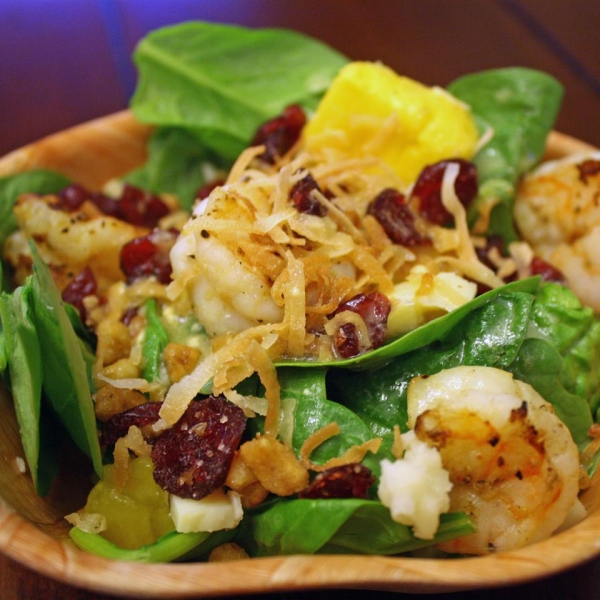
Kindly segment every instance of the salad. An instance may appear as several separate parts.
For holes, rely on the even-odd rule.
[[[465,75],[443,90],[404,78],[380,63],[353,62],[313,39],[285,30],[254,30],[196,22],[153,31],[135,50],[140,80],[130,107],[138,120],[155,125],[145,165],[94,191],[51,171],[34,171],[0,179],[3,290],[0,296],[0,370],[14,400],[27,471],[40,495],[48,494],[57,472],[61,445],[73,442],[89,459],[95,478],[84,507],[67,516],[75,545],[110,558],[141,561],[218,560],[279,554],[336,553],[478,555],[514,549],[547,537],[586,516],[577,494],[589,484],[598,462],[600,299],[594,289],[600,156],[596,153],[538,166],[562,99],[562,86],[545,73],[519,67]]]

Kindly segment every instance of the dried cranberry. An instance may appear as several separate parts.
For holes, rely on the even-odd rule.
[[[338,354],[342,358],[350,358],[359,354],[360,349],[358,336],[356,330],[356,326],[351,323],[345,323],[339,327],[334,334],[333,341]]]
[[[438,225],[446,225],[452,221],[452,217],[442,204],[441,191],[444,174],[449,164],[458,164],[459,170],[454,186],[455,192],[462,204],[467,208],[477,194],[478,188],[478,178],[476,166],[471,162],[461,159],[450,159],[427,166],[422,170],[415,184],[411,196],[419,198],[419,211],[429,221]]]
[[[162,406],[162,402],[149,402],[124,411],[109,418],[105,423],[102,430],[100,440],[101,446],[104,448],[114,445],[118,439],[126,435],[131,426],[136,426],[141,429],[154,424],[159,418],[159,412]]]
[[[306,122],[306,117],[302,108],[298,105],[291,105],[284,109],[282,114],[265,123],[257,130],[251,144],[252,146],[265,145],[265,151],[258,157],[262,160],[270,164],[274,164],[278,158],[282,157],[297,141]]]
[[[98,209],[106,215],[117,218],[124,220],[120,208],[120,201],[105,195],[99,192],[92,192],[89,199],[95,204]]]
[[[366,499],[368,495],[368,491],[371,485],[375,482],[375,478],[367,467],[359,463],[354,463],[331,468],[322,472],[317,475],[311,484],[310,484],[297,495],[301,498],[315,499],[338,498],[357,498]]]
[[[476,254],[480,262],[492,270],[496,270],[496,266],[489,256],[493,253],[497,253],[499,256],[503,256],[504,252],[504,242],[502,236],[494,234],[486,238],[485,246],[480,247],[476,247]]]
[[[405,203],[405,199],[401,192],[392,188],[388,188],[381,191],[378,195],[369,205],[367,209],[368,214],[374,216],[381,225],[388,236],[393,242],[405,246],[413,246],[419,244],[424,243],[424,239],[416,229],[414,223],[414,216],[410,209]]]
[[[169,254],[178,234],[176,230],[164,230],[156,229],[147,235],[136,238],[122,247],[120,257],[120,266],[129,283],[144,277],[155,276],[159,282],[166,284],[170,282],[172,271]]]
[[[93,272],[89,267],[85,267],[81,272],[76,275],[66,287],[62,291],[62,300],[76,307],[82,319],[84,321],[86,312],[83,302],[83,298],[97,294],[97,282]]]
[[[323,193],[318,184],[309,173],[295,184],[290,191],[290,197],[299,212],[324,217],[327,213],[327,207],[325,206],[311,195],[312,191],[316,190]]]
[[[541,275],[542,280],[559,283],[565,283],[565,278],[561,271],[541,258],[534,255],[530,265],[531,275]]]
[[[149,228],[156,227],[160,219],[169,213],[169,208],[158,196],[126,183],[119,201],[119,209],[122,219],[132,224]]]
[[[591,159],[587,159],[577,165],[577,168],[579,172],[579,178],[581,182],[585,185],[587,184],[588,177],[593,177],[600,174],[600,160]]]
[[[154,479],[162,488],[171,493],[184,498],[201,499],[225,483],[235,451],[239,446],[246,423],[246,419],[242,410],[222,397],[211,397],[198,401],[192,401],[179,421],[159,436],[154,443],[152,451],[152,459],[154,463]]]
[[[121,219],[135,225],[151,228],[155,227],[160,219],[169,213],[169,208],[158,196],[131,185],[125,184],[120,198],[116,199],[99,192],[92,192],[78,184],[71,184],[62,190],[59,196],[58,208],[71,212],[79,209],[86,200],[90,200],[100,211],[106,215]]]
[[[78,184],[71,184],[62,190],[59,195],[60,202],[59,207],[62,210],[69,212],[73,212],[79,209],[84,202],[90,198],[90,192],[82,186]]]
[[[334,314],[344,311],[351,311],[360,315],[365,322],[372,348],[376,348],[384,344],[387,334],[387,319],[391,309],[391,304],[388,298],[379,292],[375,292],[368,294],[359,294],[348,301],[339,305]],[[354,324],[348,323],[340,327],[334,337],[334,341],[338,352],[344,359],[354,356],[360,352]]]
[[[138,315],[139,311],[138,307],[134,307],[132,308],[126,309],[121,319],[122,323],[128,326],[130,325],[134,318]]]

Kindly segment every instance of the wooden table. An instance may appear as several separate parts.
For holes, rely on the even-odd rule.
[[[381,60],[399,72],[431,85],[445,85],[461,74],[494,67],[522,65],[546,70],[563,82],[566,90],[565,103],[556,125],[559,130],[600,146],[600,65],[598,61],[600,12],[594,0],[445,0],[305,0],[298,2],[267,0],[216,0],[203,2],[130,0],[58,0],[45,2],[2,0],[0,7],[0,155],[54,131],[125,108],[135,86],[135,72],[129,57],[137,41],[148,31],[163,25],[190,19],[200,19],[254,26],[276,26],[293,28],[322,39],[353,59]],[[588,600],[600,597],[600,558],[566,573],[517,587],[443,596],[449,600],[478,598],[509,599],[531,598]],[[76,589],[41,576],[0,556],[0,597],[6,600],[35,598],[70,600],[100,600],[103,596]],[[285,598],[371,599],[380,600],[399,596],[381,592],[320,591],[309,594],[288,594]],[[402,595],[406,599],[435,597]]]

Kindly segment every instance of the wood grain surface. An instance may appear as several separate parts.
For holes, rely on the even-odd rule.
[[[598,61],[600,14],[597,3],[584,0],[395,0],[306,0],[299,2],[271,0],[156,1],[144,0],[1,0],[0,13],[0,155],[61,129],[126,108],[136,82],[130,55],[138,40],[152,28],[193,18],[257,26],[286,26],[318,37],[352,58],[381,60],[398,71],[429,84],[445,85],[459,75],[481,69],[519,64],[542,69],[561,79],[566,91],[564,106],[556,128],[600,147],[600,65]],[[591,600],[600,597],[600,558],[541,580],[510,587],[499,587],[444,595],[448,600],[482,598],[500,600],[528,598]],[[55,581],[52,577],[65,577],[47,567],[44,576],[8,558],[0,556],[0,597],[4,600],[29,599],[98,600],[110,597]],[[440,596],[332,589],[318,589],[311,591],[272,595],[277,598],[348,599],[434,598]],[[31,157],[14,155],[24,166]],[[506,564],[506,579],[511,580],[510,564]],[[13,535],[3,528],[0,534]],[[253,594],[249,598],[266,597]]]

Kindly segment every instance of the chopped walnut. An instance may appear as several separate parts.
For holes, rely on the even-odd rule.
[[[296,493],[305,488],[308,483],[308,471],[300,462],[290,447],[275,439],[264,436],[259,436],[243,444],[240,448],[241,456],[265,489],[279,496],[286,496]]]
[[[117,388],[110,385],[106,384],[95,392],[94,396],[95,410],[96,417],[103,422],[107,421],[111,417],[124,411],[142,405],[148,401],[143,394],[136,390]]]
[[[171,342],[165,348],[163,354],[169,378],[174,383],[178,382],[185,376],[193,371],[201,357],[201,353],[198,349]]]
[[[210,552],[208,560],[210,562],[221,562],[249,558],[249,556],[243,548],[237,544],[229,542],[231,543],[222,544],[216,547]]]

